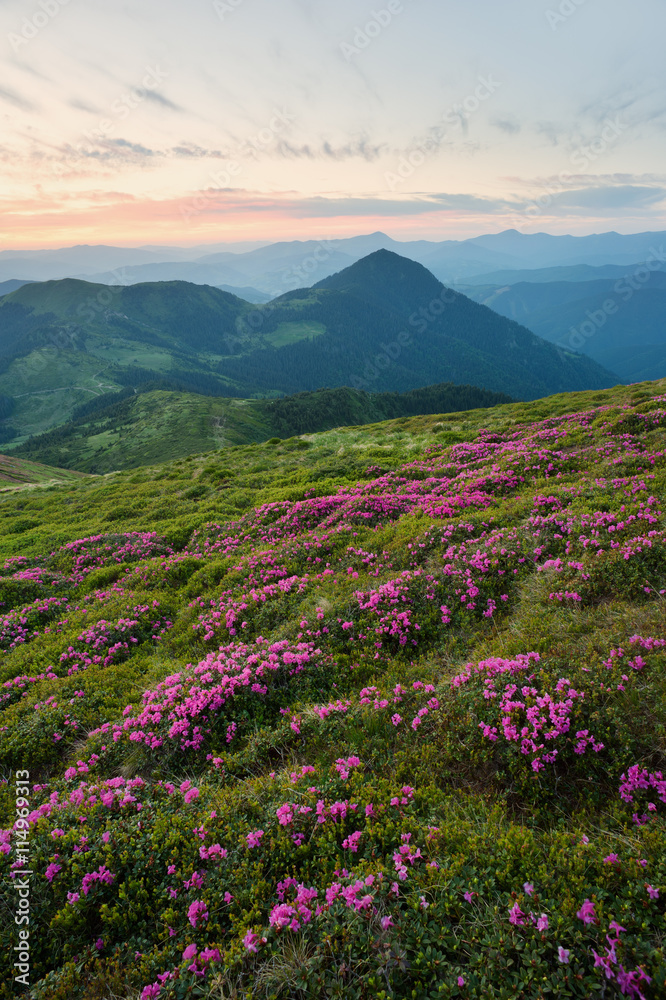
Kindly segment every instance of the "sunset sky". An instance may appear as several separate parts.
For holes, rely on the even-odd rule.
[[[78,243],[189,244],[345,236],[381,229],[398,239],[455,239],[510,228],[558,233],[627,232],[666,229],[666,4],[661,0],[395,0],[81,0],[0,0],[0,120],[0,249],[51,247]]]

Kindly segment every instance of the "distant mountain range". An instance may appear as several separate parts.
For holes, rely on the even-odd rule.
[[[666,271],[663,264],[656,270],[657,261],[649,261],[650,266],[585,268],[584,275],[592,274],[593,279],[583,277],[582,268],[560,268],[546,271],[516,272],[517,282],[463,286],[467,295],[497,312],[524,325],[541,337],[566,348],[580,351],[616,373],[626,383],[660,378],[666,375]],[[557,280],[556,271],[573,271],[568,280]]]
[[[0,252],[0,279],[45,280],[76,277],[106,284],[130,284],[149,281],[180,280],[216,286],[231,286],[240,295],[240,288],[250,288],[273,297],[296,288],[309,286],[378,250],[387,249],[423,264],[439,279],[449,284],[483,277],[485,283],[496,283],[490,274],[509,270],[579,266],[632,265],[664,252],[666,232],[625,235],[614,232],[584,237],[524,234],[511,230],[464,240],[427,241],[423,240],[399,242],[381,232],[331,241],[295,241],[270,244],[243,244],[193,247],[147,247],[77,246],[57,250]]]
[[[254,305],[220,289],[180,281],[108,287],[72,279],[27,284],[0,299],[0,392],[8,401],[0,428],[0,443],[38,433],[66,421],[76,406],[103,392],[158,382],[168,388],[219,396],[268,397],[345,385],[371,392],[404,392],[438,382],[468,384],[517,398],[535,398],[561,391],[609,387],[618,377],[574,351],[558,349],[520,325],[444,286],[422,265],[382,249],[310,288],[289,292],[264,305]]]

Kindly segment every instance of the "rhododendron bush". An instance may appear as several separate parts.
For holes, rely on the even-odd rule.
[[[13,971],[18,886],[29,885],[30,995],[39,1000],[331,997],[660,997],[666,994],[666,447],[664,386],[653,384],[325,434],[307,441],[254,446],[51,489],[0,495],[0,701],[0,858],[5,939],[1,998],[26,992]],[[28,771],[30,784],[17,814],[16,774]]]

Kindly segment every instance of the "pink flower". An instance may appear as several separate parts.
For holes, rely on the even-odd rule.
[[[293,813],[291,805],[286,803],[276,809],[276,814],[280,825],[286,826],[291,824],[293,821]]]
[[[390,916],[384,916],[380,921],[381,926],[383,930],[387,930],[389,927],[394,926],[394,922]]]
[[[549,924],[548,918],[546,914],[541,914],[540,918],[537,921],[537,928],[541,933],[549,928]]]
[[[185,792],[184,799],[184,803],[188,804],[193,800],[199,797],[199,788],[194,787]]]
[[[525,882],[523,886],[525,892],[528,896],[532,895],[534,891],[534,887],[531,883],[527,882]]]
[[[587,925],[588,924],[595,923],[597,919],[596,917],[594,904],[588,899],[585,900],[581,907],[577,913],[577,917]]]
[[[243,939],[243,944],[246,950],[250,952],[257,952],[259,948],[257,944],[260,940],[259,936],[252,930],[248,930]]]
[[[141,994],[141,1000],[152,1000],[160,994],[163,985],[159,983],[153,983],[153,984],[145,986]]]
[[[269,923],[273,926],[279,928],[291,927],[295,931],[301,926],[296,918],[297,914],[295,908],[288,904],[279,904],[272,909],[269,918]]]
[[[465,985],[465,981],[463,977],[464,976],[459,976],[457,980],[457,983],[459,987],[463,987]]]
[[[197,953],[197,948],[196,944],[190,944],[185,949],[182,954],[182,958],[189,961],[191,959],[196,957]]]
[[[358,843],[363,835],[361,831],[356,831],[342,842],[343,849],[348,849],[354,853],[358,851]]]
[[[61,871],[62,866],[54,862],[49,865],[46,870],[45,875],[46,879],[51,883],[59,871]]]
[[[615,853],[611,853],[603,859],[605,864],[619,864],[619,856]]]
[[[196,899],[190,906],[188,910],[188,919],[191,925],[196,928],[198,924],[207,922],[209,914],[205,902]]]
[[[570,950],[565,950],[562,946],[558,946],[558,961],[562,964],[569,964],[570,960]]]
[[[610,956],[600,956],[595,949],[591,949],[594,956],[594,968],[602,968],[608,980],[614,978],[614,972],[611,965],[611,960]]]
[[[654,889],[652,885],[646,885],[646,889],[651,899],[655,900],[659,898],[659,890]]]
[[[525,924],[525,915],[521,909],[517,901],[516,901],[510,911],[509,922],[515,926],[521,926]]]
[[[246,835],[247,847],[251,849],[256,847],[260,844],[261,840],[264,835],[264,831],[261,829],[257,829],[259,830],[253,831]]]
[[[402,717],[397,713],[396,713],[391,717],[391,721],[394,726],[398,726],[402,721]]]
[[[472,903],[474,896],[478,894],[469,890],[466,890],[464,894],[464,898],[468,903]]]

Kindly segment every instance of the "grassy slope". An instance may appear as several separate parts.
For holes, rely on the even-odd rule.
[[[214,448],[265,441],[272,437],[286,438],[298,433],[309,433],[337,426],[373,423],[383,418],[494,405],[505,397],[466,386],[431,386],[408,394],[370,395],[350,389],[326,390],[273,400],[240,400],[209,397],[183,392],[155,391],[132,394],[119,401],[113,395],[105,408],[80,416],[71,424],[24,443],[15,452],[25,457],[54,465],[95,473],[104,473],[182,457]]]
[[[19,459],[13,456],[0,454],[0,490],[6,490],[38,485],[56,485],[79,482],[85,477],[85,473],[55,468],[38,463]]]
[[[32,827],[33,993],[40,1000],[80,1000],[114,994],[136,1000],[163,970],[177,976],[151,995],[254,998],[369,997],[586,998],[617,993],[619,963],[632,973],[638,997],[664,996],[665,789],[649,816],[642,791],[626,806],[617,794],[621,776],[634,763],[654,773],[666,766],[666,656],[631,645],[631,637],[664,636],[666,443],[663,382],[436,417],[420,417],[225,451],[51,489],[0,497],[0,555],[29,560],[4,566],[0,597],[9,606],[56,596],[70,606],[29,611],[27,629],[43,633],[6,652],[0,679],[27,675],[2,706],[0,764],[7,777],[20,766],[46,787],[32,792],[32,808],[53,794],[64,803]],[[167,719],[145,719],[142,728],[162,734],[156,751],[123,735],[85,735],[102,723],[136,717],[145,691],[179,670],[189,687],[188,665],[207,658],[211,674],[198,676],[199,692],[212,683],[217,648],[234,642],[237,657],[259,637],[294,648],[311,640],[323,653],[308,652],[302,674],[289,665],[265,672],[266,696],[242,687],[230,702],[210,710],[200,750],[181,749]],[[517,655],[535,651],[541,657],[519,681],[556,700],[569,690],[572,728],[557,738],[558,760],[535,772],[519,746],[502,738],[496,701],[484,698],[481,680],[450,686],[467,662],[521,667]],[[321,911],[290,931],[270,924],[286,876],[317,890]],[[126,804],[63,800],[80,782],[118,777],[140,778]],[[166,541],[125,542],[112,536],[98,553],[57,548],[85,535],[156,530]],[[622,925],[608,983],[590,951],[605,955],[613,920]],[[479,582],[478,609],[461,610],[459,569]],[[191,944],[210,950],[206,977],[196,976],[181,953]],[[346,817],[314,823],[318,803],[347,802]],[[211,600],[237,615],[196,629]],[[328,499],[340,488],[357,495],[340,521]],[[375,590],[388,631],[354,594]],[[350,886],[359,908],[326,898],[327,886]],[[605,746],[579,754],[573,748],[584,729]],[[105,663],[85,665],[94,648],[82,636],[92,626]],[[12,785],[0,792],[5,827],[13,817]],[[197,899],[209,912],[196,930],[186,914]],[[0,632],[6,647],[20,625],[5,613]],[[108,870],[112,876],[81,892],[83,875]],[[427,505],[460,473],[439,513]],[[500,739],[484,740],[478,723],[496,720]],[[401,514],[399,496],[417,497],[417,508]],[[223,861],[205,854],[217,842],[229,852]],[[475,549],[498,561],[485,574]],[[587,899],[594,905],[589,924],[577,916]],[[248,848],[247,834],[263,829],[258,847]],[[15,897],[5,888],[6,914],[13,913]],[[335,763],[354,755],[346,776]],[[626,539],[652,531],[642,546]],[[284,888],[283,901],[293,906],[294,889]],[[494,548],[485,547],[489,531],[498,532]],[[338,704],[322,715],[312,705]],[[313,812],[288,817],[302,804]],[[42,670],[55,676],[30,682]]]

